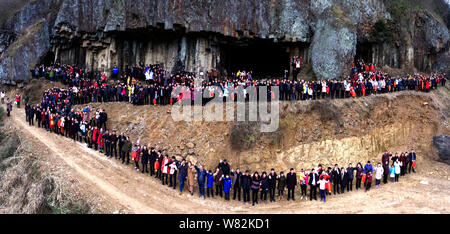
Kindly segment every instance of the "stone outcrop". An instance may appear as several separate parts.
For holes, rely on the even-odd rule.
[[[442,135],[438,135],[433,137],[433,144],[436,148],[438,150],[438,154],[441,161],[445,162],[448,164],[450,164],[450,136]]]
[[[376,43],[371,40],[374,24],[380,20],[392,20],[384,0],[201,0],[168,1],[164,0],[147,1],[143,0],[35,0],[28,3],[1,26],[0,37],[0,80],[27,81],[30,77],[28,70],[36,60],[27,59],[14,61],[23,65],[21,72],[6,63],[11,63],[10,53],[11,46],[27,34],[25,30],[43,19],[46,23],[49,37],[45,39],[46,33],[38,34],[50,43],[50,47],[42,46],[43,50],[36,51],[34,57],[39,58],[48,53],[54,55],[56,61],[82,65],[94,70],[109,72],[112,66],[117,65],[122,68],[127,64],[150,63],[162,63],[171,71],[183,69],[198,72],[216,68],[223,74],[230,73],[228,50],[229,45],[239,48],[255,41],[266,41],[272,46],[289,54],[303,56],[306,63],[310,63],[316,77],[320,79],[338,79],[346,75],[353,59],[358,52],[358,44],[368,43],[369,53],[367,60],[371,60],[380,66],[387,65],[401,68],[409,64],[421,71],[442,70],[449,64],[444,55],[448,49],[448,27],[433,15],[424,10],[417,10],[412,20],[404,22],[410,29],[404,45],[394,41],[390,42]]]
[[[4,56],[0,61],[0,76],[4,83],[13,84],[27,80],[31,76],[30,69],[32,69],[34,65],[38,63],[40,59],[50,48],[48,25],[47,20],[43,19],[42,20],[30,26],[23,30],[23,33],[19,34],[19,39],[14,41],[8,48],[8,50],[2,55]]]

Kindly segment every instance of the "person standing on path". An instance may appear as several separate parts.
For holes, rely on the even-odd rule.
[[[7,108],[7,116],[9,117],[12,110],[12,104],[9,98],[7,98],[7,105],[6,103],[7,107],[6,110]]]
[[[0,94],[1,104],[4,104],[4,99],[6,95],[5,91],[1,91]]]
[[[243,199],[244,205],[246,202],[250,202],[250,198],[251,180],[251,175],[248,173],[251,171],[247,170],[246,170],[244,175],[242,177],[241,184],[243,191]]]
[[[189,191],[191,195],[192,197],[193,195],[194,179],[194,169],[195,169],[193,165],[192,165],[190,161],[188,164],[187,176]]]
[[[183,191],[185,181],[187,176],[188,171],[188,167],[185,159],[182,159],[181,163],[178,165],[178,169],[179,173],[178,174],[178,179],[180,183],[180,187],[179,188],[180,192],[180,196],[182,193],[182,189]],[[152,147],[152,151],[154,150]],[[151,152],[150,155],[152,154]]]
[[[233,200],[236,200],[236,194],[239,202],[241,199],[241,187],[242,173],[241,173],[239,168],[237,168],[235,172],[231,171],[231,172],[233,176],[232,182],[233,192]]]
[[[384,173],[384,169],[381,165],[381,163],[378,163],[377,167],[375,169],[375,174],[376,184],[376,188],[378,188],[380,186],[382,177],[383,177]]]
[[[316,191],[317,193],[317,184],[319,176],[318,175],[315,171],[314,167],[311,171],[311,173],[309,175],[309,183],[308,183],[310,186],[310,201],[315,200],[317,200]]]
[[[252,181],[251,189],[252,191],[252,206],[256,205],[255,204],[255,203],[258,204],[258,193],[260,189],[261,184],[261,180],[257,171],[253,174]]]
[[[410,162],[408,166],[408,173],[411,173],[411,168],[414,174],[415,173],[416,163],[416,152],[415,154],[414,149],[411,149],[411,151],[408,155],[409,161]]]
[[[20,107],[21,96],[18,94],[16,94],[16,103],[18,110]]]
[[[195,168],[197,172],[197,180],[199,188],[199,197],[202,197],[202,195],[204,199],[206,198],[205,195],[205,188],[206,176],[207,172],[203,167],[201,164],[198,168],[196,164],[195,167]]]
[[[297,178],[296,173],[295,173],[293,168],[291,168],[289,173],[287,174],[286,179],[286,180],[288,191],[287,201],[289,201],[292,196],[292,200],[295,201],[295,189],[297,186]]]
[[[275,191],[276,187],[277,175],[273,167],[271,170],[271,171],[268,176],[269,180],[269,186],[270,202],[275,202]]]

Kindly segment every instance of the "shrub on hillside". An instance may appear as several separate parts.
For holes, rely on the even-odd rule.
[[[243,150],[250,149],[257,140],[259,139],[260,133],[257,122],[252,122],[247,121],[243,122],[235,122],[232,127],[230,135],[230,142],[233,149],[238,150]]]
[[[332,121],[332,120],[336,122],[334,123],[339,123],[341,122],[342,114],[341,110],[332,103],[327,99],[325,100],[317,101],[313,102],[313,103],[310,108],[311,111],[315,111],[319,115],[322,122]]]

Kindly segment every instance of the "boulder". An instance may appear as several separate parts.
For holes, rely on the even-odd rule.
[[[450,164],[450,136],[444,135],[438,135],[433,137],[433,144],[436,148],[438,151],[439,156],[440,160],[448,164]]]

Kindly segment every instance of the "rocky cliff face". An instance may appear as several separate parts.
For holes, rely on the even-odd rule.
[[[310,63],[317,78],[322,79],[337,79],[347,74],[352,60],[358,52],[358,45],[366,42],[371,50],[367,59],[379,64],[399,67],[410,66],[421,70],[446,69],[448,62],[440,58],[448,51],[448,27],[431,14],[417,9],[417,16],[411,18],[412,28],[405,45],[394,42],[375,43],[371,40],[374,25],[381,20],[392,20],[383,0],[230,0],[192,0],[174,1],[158,0],[152,1],[140,0],[36,0],[28,3],[1,26],[0,41],[0,79],[4,82],[27,81],[30,77],[28,69],[50,52],[54,54],[55,60],[65,63],[76,63],[94,70],[109,71],[114,64],[122,67],[127,64],[148,63],[162,63],[170,70],[184,69],[198,72],[216,68],[223,72],[231,72],[226,49],[231,45],[239,47],[260,40],[268,41],[272,46],[284,51],[289,55],[299,55],[304,57],[304,61]],[[21,38],[28,36],[26,29],[42,21],[44,26],[35,31],[34,38],[44,44],[35,48],[28,44],[24,44],[20,54],[9,52],[16,50],[10,46],[22,42]],[[15,59],[10,56],[19,55]],[[12,61],[19,65],[11,65]]]

